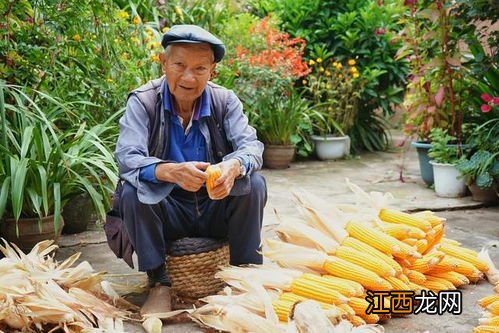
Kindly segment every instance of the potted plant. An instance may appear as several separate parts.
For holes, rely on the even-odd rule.
[[[429,134],[433,128],[440,128],[445,130],[459,142],[463,142],[462,130],[463,126],[463,116],[471,101],[470,94],[472,83],[469,72],[465,67],[466,59],[460,46],[467,31],[459,30],[468,23],[457,15],[458,8],[453,1],[448,0],[430,1],[406,1],[407,11],[402,21],[404,28],[400,34],[403,44],[397,53],[397,59],[407,59],[409,64],[410,72],[408,79],[407,91],[403,105],[405,109],[405,131],[408,135],[418,138],[411,144],[417,149],[419,160],[421,175],[425,183],[429,186],[433,184],[433,168],[429,165],[428,150],[432,143]]]
[[[42,239],[57,238],[64,224],[61,213],[67,201],[75,195],[84,191],[89,195],[99,215],[103,218],[109,205],[109,199],[117,179],[117,171],[112,154],[106,147],[107,143],[102,140],[109,128],[108,124],[98,125],[86,130],[86,125],[82,124],[79,128],[62,131],[54,125],[58,117],[62,116],[69,111],[67,105],[45,94],[33,91],[34,98],[29,97],[20,87],[0,84],[0,112],[2,121],[0,151],[0,176],[1,184],[0,207],[0,230],[1,236],[15,243],[23,249],[28,249]],[[4,104],[3,88],[6,88],[7,98]]]
[[[432,142],[432,146],[429,150],[430,163],[433,167],[435,187],[436,194],[441,197],[460,197],[465,195],[466,191],[466,186],[464,180],[461,176],[459,171],[456,166],[462,157],[463,153],[461,144],[450,144],[456,142],[456,138],[448,134],[447,131],[439,128],[434,128],[430,133],[430,138]]]
[[[464,178],[472,195],[472,200],[483,202],[497,202],[499,196],[498,192],[499,180],[499,147],[497,143],[499,136],[499,118],[493,118],[481,125],[476,127],[468,142],[471,148],[467,157],[460,161],[456,166]]]
[[[357,106],[360,95],[361,87],[360,75],[356,66],[356,62],[353,58],[344,64],[331,58],[326,60],[319,58],[308,63],[314,68],[306,83],[306,89],[313,103],[309,113],[314,133],[311,137],[315,144],[316,153],[319,159],[326,160],[338,159],[350,154],[350,139],[347,134],[354,124],[357,112]]]
[[[266,98],[258,100],[256,104],[260,111],[256,120],[256,125],[259,138],[265,145],[265,149],[263,155],[264,166],[273,169],[283,169],[288,167],[294,156],[295,152],[295,137],[298,136],[298,128],[307,119],[306,114],[309,102],[305,99],[292,88],[288,88],[283,94],[270,94]]]

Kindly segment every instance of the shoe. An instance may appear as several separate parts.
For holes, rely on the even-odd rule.
[[[149,290],[149,294],[140,311],[141,315],[157,313],[162,313],[171,311],[172,308],[171,303],[171,291],[169,286],[165,286],[160,284],[158,284]]]

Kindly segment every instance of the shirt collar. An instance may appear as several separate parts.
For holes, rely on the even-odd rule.
[[[201,102],[197,104],[197,106],[194,112],[193,120],[198,120],[203,117],[207,117],[211,116],[210,103],[209,104],[210,99],[210,95],[209,90],[205,88],[201,96]],[[163,104],[165,110],[172,113],[173,115],[177,115],[173,109],[172,104],[172,100],[168,85],[165,79],[164,83],[165,87],[163,97]]]

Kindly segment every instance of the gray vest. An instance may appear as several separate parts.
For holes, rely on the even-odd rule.
[[[150,131],[148,146],[150,156],[154,156],[163,159],[167,158],[169,151],[169,133],[170,113],[164,111],[163,102],[162,100],[165,77],[163,77],[150,81],[131,92],[128,96],[135,95],[144,107],[149,117]],[[213,153],[212,155],[215,160],[209,162],[216,163],[221,161],[224,156],[233,151],[233,150],[226,137],[223,123],[226,112],[230,91],[209,81],[206,87],[209,90],[211,115],[208,119],[207,122],[211,140]]]

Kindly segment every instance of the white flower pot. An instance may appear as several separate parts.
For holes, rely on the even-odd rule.
[[[454,198],[455,197],[461,197],[465,195],[466,191],[466,185],[463,177],[459,177],[460,173],[453,164],[439,163],[432,161],[430,161],[433,167],[435,189],[437,196]]]
[[[330,136],[322,136],[312,135],[311,138],[314,141],[316,153],[319,159],[324,160],[330,160],[339,159],[350,153],[350,140],[349,136],[338,137]]]

